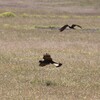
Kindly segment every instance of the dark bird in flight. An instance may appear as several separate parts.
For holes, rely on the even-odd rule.
[[[40,63],[39,66],[45,66],[49,64],[52,64],[56,66],[57,67],[59,67],[63,64],[61,63],[54,62],[50,55],[47,53],[44,55],[43,56],[43,60],[40,60],[39,63]]]
[[[59,29],[61,33],[63,31],[68,27],[71,29],[75,29],[76,26],[80,28],[83,28],[81,26],[74,24],[70,25],[72,26],[66,25],[65,25]]]

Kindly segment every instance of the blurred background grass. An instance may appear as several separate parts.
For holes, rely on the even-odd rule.
[[[53,0],[51,3],[51,0],[37,0],[8,0],[6,1],[0,1],[0,15],[4,14],[3,17],[0,17],[0,99],[3,100],[68,100],[99,100],[100,98],[100,57],[100,17],[99,0],[75,0],[68,1],[62,0]],[[56,61],[63,64],[61,67],[57,68],[53,65],[49,65],[41,68],[38,62],[42,58],[44,53],[50,53],[52,58]],[[71,25],[73,23],[81,25],[83,29],[71,30],[66,30],[61,33],[58,30],[62,25],[67,24]],[[14,14],[14,17],[8,16],[8,12],[10,12],[10,15]],[[51,26],[55,27],[55,29],[50,29]]]

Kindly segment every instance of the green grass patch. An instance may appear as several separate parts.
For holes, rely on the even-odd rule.
[[[40,25],[42,26],[35,26],[33,27],[40,29],[38,28],[43,29],[48,29],[57,28],[59,26],[51,25],[46,26]]]
[[[17,15],[15,13],[11,12],[3,12],[5,13],[1,13],[0,16],[1,17],[15,17]]]
[[[45,26],[43,25],[34,25],[30,26],[26,25],[16,25],[4,24],[3,27],[9,29],[23,29],[27,30],[36,29],[49,29],[58,28],[58,26],[52,25]]]
[[[32,16],[26,13],[23,13],[21,16],[25,18],[28,17]]]

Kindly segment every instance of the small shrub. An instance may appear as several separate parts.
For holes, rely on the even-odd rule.
[[[1,17],[15,17],[16,15],[14,13],[10,12],[3,12],[5,13],[1,13],[0,16]]]
[[[29,17],[31,16],[25,13],[24,14],[23,12],[22,17]]]
[[[45,82],[46,86],[56,86],[57,84],[55,82],[49,81],[47,81]]]
[[[33,86],[34,85],[38,84],[39,86],[39,84],[49,86],[56,86],[58,84],[49,80],[40,80],[36,79],[30,82]]]

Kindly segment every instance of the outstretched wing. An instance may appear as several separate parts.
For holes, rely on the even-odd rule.
[[[46,53],[47,54],[43,55],[43,59],[45,60],[40,60],[39,63],[40,63],[39,66],[45,66],[52,63],[53,62],[51,56],[50,55]]]
[[[81,26],[76,24],[72,24],[72,26],[70,27],[74,28],[76,26],[80,28],[83,28]]]
[[[43,56],[43,59],[46,61],[52,61],[51,55],[47,53]]]
[[[70,25],[65,25],[59,29],[60,31],[61,32],[65,30],[67,26],[68,28],[69,26]]]

